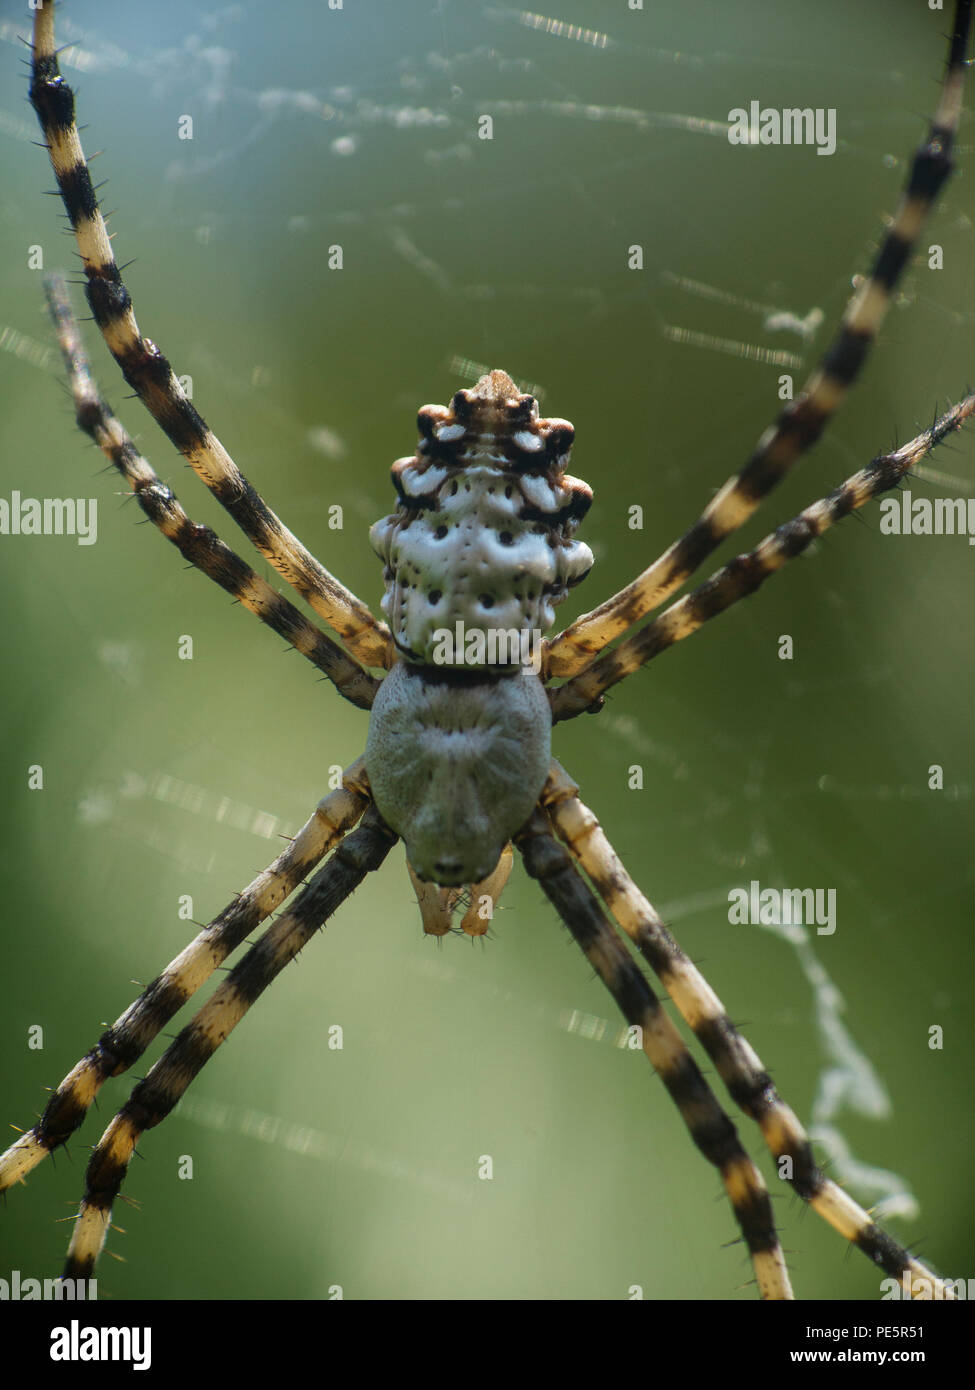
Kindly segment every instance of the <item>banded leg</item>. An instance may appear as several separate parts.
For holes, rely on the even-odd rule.
[[[63,1278],[89,1278],[103,1246],[110,1223],[112,1207],[141,1133],[159,1124],[169,1114],[197,1075],[272,981],[372,870],[378,869],[397,839],[371,805],[357,828],[340,843],[326,865],[318,871],[288,909],[264,933],[136,1087],[95,1148],[86,1172],[85,1191],[76,1219],[63,1273]]]
[[[0,1193],[24,1177],[78,1129],[104,1081],[129,1069],[179,1010],[252,931],[271,914],[361,817],[369,802],[364,762],[360,757],[344,774],[342,787],[323,799],[304,826],[281,854],[180,953],[100,1038],[52,1095],[39,1121],[0,1156]]]
[[[608,988],[628,1023],[640,1028],[644,1052],[671,1095],[698,1149],[719,1171],[751,1258],[762,1299],[792,1299],[793,1295],[775,1228],[770,1198],[759,1171],[742,1146],[734,1126],[717,1101],[675,1027],[563,847],[555,840],[548,814],[539,806],[515,840],[530,875],[537,879],[596,972]]]
[[[782,1100],[757,1054],[734,1026],[720,1000],[666,928],[653,907],[630,878],[592,811],[579,800],[576,786],[555,760],[542,797],[557,833],[597,889],[613,919],[633,941],[708,1054],[736,1104],[759,1125],[767,1147],[796,1193],[835,1229],[891,1277],[924,1279],[924,1298],[952,1297],[944,1282],[882,1230],[858,1204],[817,1166],[808,1137],[793,1111]]]
[[[831,492],[765,537],[754,550],[736,557],[690,593],[681,598],[578,675],[550,693],[554,722],[573,717],[588,709],[607,690],[659,654],[699,629],[705,622],[756,591],[767,578],[804,551],[816,537],[878,495],[893,488],[949,434],[959,429],[975,412],[975,393],[947,411],[932,427],[895,452],[878,457]]]
[[[393,654],[387,627],[375,619],[368,607],[328,572],[270,510],[189,401],[167,361],[155,344],[140,334],[128,292],[123,283],[92,182],[75,121],[73,92],[60,75],[54,41],[54,5],[48,0],[35,11],[30,98],[38,117],[64,204],[75,235],[87,278],[86,293],[95,320],[123,375],[168,437],[260,552],[341,638],[364,665],[385,667]]]
[[[700,565],[724,538],[742,526],[775,486],[818,439],[858,375],[881,326],[895,288],[911,256],[926,217],[953,168],[952,149],[961,111],[972,0],[958,0],[940,101],[926,140],[915,153],[901,200],[870,271],[850,299],[834,341],[794,402],[788,405],[760,439],[745,467],[722,487],[692,526],[631,584],[565,629],[547,647],[542,673],[552,677],[569,677],[584,669],[605,646],[671,595]]]
[[[160,480],[148,462],[138,452],[130,437],[99,394],[78,330],[63,277],[56,275],[45,276],[44,287],[67,371],[78,425],[91,438],[130,485],[142,511],[185,558],[281,636],[330,679],[342,695],[360,708],[370,709],[379,683],[256,573],[208,527],[191,522],[171,489]]]

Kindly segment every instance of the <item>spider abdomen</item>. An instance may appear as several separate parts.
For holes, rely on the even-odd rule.
[[[503,667],[517,663],[529,647],[534,651],[554,621],[554,609],[593,566],[591,550],[572,536],[593,499],[588,485],[564,472],[573,438],[572,426],[562,419],[539,419],[535,399],[519,392],[505,372],[495,371],[483,377],[472,390],[457,391],[449,407],[424,406],[419,413],[420,443],[415,456],[397,461],[392,471],[400,502],[397,511],[371,527],[372,545],[384,563],[386,591],[382,604],[399,651],[410,662],[453,667]],[[465,640],[473,635],[507,634],[501,645]]]

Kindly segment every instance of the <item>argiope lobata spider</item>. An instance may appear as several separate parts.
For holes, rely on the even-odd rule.
[[[742,1121],[739,1127],[742,1133],[742,1137],[746,1139],[750,1147],[750,1140],[746,1137],[747,1125],[745,1121]],[[463,979],[456,981],[456,987],[461,990],[464,986],[464,982]],[[803,1229],[803,1240],[807,1239],[806,1238],[806,1233],[808,1230],[808,1223]],[[712,1080],[716,1089],[718,1085],[718,1081],[717,1077],[713,1077]],[[397,1034],[401,1033],[403,1025],[397,1028]],[[812,495],[807,489],[807,494],[802,500],[807,500],[808,495]],[[480,1154],[481,1148],[485,1145],[479,1145],[477,1150]],[[723,474],[719,475],[724,477],[724,473],[728,472],[727,467],[726,466]],[[645,875],[643,871],[641,871],[641,877],[642,879]],[[512,934],[507,932],[506,936],[510,936]],[[768,1049],[762,1048],[763,1053]],[[629,1282],[637,1282],[631,1279]],[[644,552],[644,559],[647,558]],[[600,488],[600,492],[602,492],[602,488]],[[485,1146],[487,1147],[491,1147],[488,1145]],[[593,735],[587,735],[590,737]],[[627,761],[631,761],[628,758]],[[661,1185],[663,1186],[662,1180]],[[650,876],[652,877],[652,873]],[[388,1047],[388,1041],[387,1044]]]

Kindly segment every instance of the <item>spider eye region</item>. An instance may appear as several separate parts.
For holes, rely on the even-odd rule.
[[[551,717],[549,702],[539,677],[527,667],[500,674],[447,672],[400,661],[383,680],[372,709],[365,758],[372,795],[382,818],[404,841],[409,862],[420,879],[447,887],[481,882],[495,869],[504,847],[530,816],[546,780],[550,763]]]

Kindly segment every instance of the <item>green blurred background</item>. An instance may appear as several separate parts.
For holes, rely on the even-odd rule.
[[[195,402],[272,506],[346,583],[377,606],[381,582],[365,529],[392,506],[387,467],[415,446],[414,410],[470,381],[458,363],[504,367],[577,427],[573,467],[597,493],[584,533],[600,562],[565,619],[621,586],[678,533],[746,454],[775,409],[778,367],[674,338],[672,329],[808,357],[826,344],[768,332],[750,303],[837,317],[935,100],[947,19],[915,3],[551,6],[552,17],[609,34],[608,45],[527,27],[505,6],[412,3],[139,6],[64,4],[58,37],[81,39],[80,68],[67,65],[100,177],[141,326],[193,380]],[[117,1297],[347,1297],[622,1298],[637,1283],[648,1297],[752,1299],[749,1270],[721,1189],[641,1058],[618,1049],[614,1008],[536,888],[517,867],[488,943],[423,939],[399,848],[240,1026],[191,1091],[192,1104],[145,1139],[127,1188],[142,1210],[120,1208],[100,1284]],[[813,950],[845,1002],[845,1025],[890,1092],[891,1115],[837,1120],[855,1157],[903,1175],[922,1215],[891,1227],[954,1278],[972,1271],[970,934],[973,890],[972,551],[963,538],[882,537],[875,511],[846,523],[772,585],[620,689],[602,715],[559,728],[555,746],[634,874],[671,921],[804,1119],[830,1078],[811,987],[794,951],[766,930],[728,925],[727,890],[739,882],[836,888],[839,929]],[[3,702],[5,907],[0,1014],[0,1119],[26,1124],[70,1066],[188,937],[179,895],[206,921],[278,851],[273,835],[299,826],[324,790],[327,767],[358,755],[367,722],[138,520],[74,429],[27,247],[42,244],[48,267],[75,264],[17,73],[25,22],[13,11],[3,29],[3,320],[2,381],[2,495],[98,497],[99,543],[3,537],[0,552],[7,621]],[[913,269],[862,386],[828,438],[746,532],[750,543],[881,450],[910,437],[973,379],[972,123],[965,121],[963,164],[925,241],[945,246],[944,270]],[[0,1272],[56,1273],[90,1144],[128,1092],[125,1078],[108,1085],[70,1160],[42,1166],[1,1214]],[[879,1280],[868,1264],[787,1195],[777,1205],[801,1296],[876,1298]],[[755,99],[767,106],[836,107],[840,147],[830,159],[806,149],[741,150],[697,127]],[[194,516],[239,539],[122,385],[89,331],[104,390]],[[971,486],[975,463],[971,432],[933,465]],[[927,791],[929,764],[944,765],[946,791]],[[495,114],[493,142],[475,138],[479,115]],[[44,791],[25,790],[31,763],[44,765]],[[630,244],[644,246],[644,271],[625,269]],[[26,1049],[29,1025],[44,1026],[44,1051]],[[343,272],[325,269],[331,244],[344,246]],[[794,636],[795,660],[776,659],[781,633]],[[193,635],[195,660],[176,659],[180,635]],[[644,767],[644,790],[627,790],[630,765]],[[477,1180],[481,1154],[494,1157],[494,1180]],[[175,138],[183,114],[194,116],[194,140]],[[631,505],[644,507],[644,531],[626,527]],[[194,1180],[178,1179],[180,1155],[193,1156]],[[327,529],[333,504],[344,507],[344,530]],[[344,1050],[326,1046],[332,1024],[344,1028]],[[706,299],[673,276],[722,291]]]

